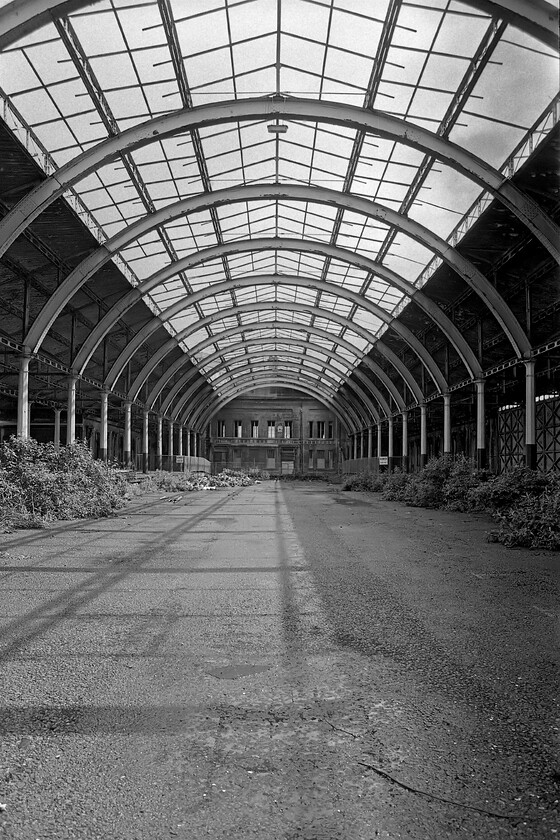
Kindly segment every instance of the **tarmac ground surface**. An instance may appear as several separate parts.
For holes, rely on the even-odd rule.
[[[558,553],[509,550],[484,538],[491,524],[481,516],[406,508],[365,493],[346,493],[325,484],[271,481],[245,488],[136,498],[115,518],[54,524],[43,530],[0,535],[0,838],[15,840],[251,840],[346,840],[472,838],[553,838],[560,834],[558,739]]]

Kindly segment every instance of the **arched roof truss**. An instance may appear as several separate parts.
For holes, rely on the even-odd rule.
[[[383,18],[372,7],[278,0],[234,4],[219,0],[201,11],[163,0],[106,4],[92,0],[8,0],[0,8],[0,63],[5,115],[46,174],[41,182],[15,192],[0,223],[0,257],[50,215],[54,202],[65,198],[93,232],[99,245],[73,259],[33,321],[23,317],[24,352],[37,355],[69,310],[78,311],[86,290],[102,286],[112,264],[127,280],[107,289],[96,321],[78,343],[70,342],[72,373],[85,377],[103,354],[103,386],[114,390],[126,374],[126,396],[161,412],[202,424],[222,405],[257,382],[302,385],[356,427],[405,408],[407,390],[417,404],[424,400],[424,372],[440,395],[452,385],[420,336],[426,322],[462,368],[456,379],[483,377],[481,351],[431,294],[429,280],[439,264],[449,269],[518,360],[531,358],[530,336],[475,257],[468,259],[456,225],[477,201],[494,201],[543,255],[560,262],[560,230],[533,196],[512,182],[513,160],[522,137],[549,105],[557,71],[557,8],[546,0],[467,0],[465,4],[413,3],[389,0]],[[102,348],[121,330],[110,359]],[[152,315],[134,320],[133,313],[146,304]],[[415,373],[403,359],[412,351]],[[532,79],[521,89],[516,78]]]

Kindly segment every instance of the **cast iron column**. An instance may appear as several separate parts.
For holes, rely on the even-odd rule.
[[[174,424],[171,420],[169,423],[168,452],[169,458],[169,471],[172,472],[173,470],[174,446]]]
[[[484,388],[485,384],[484,380],[475,380],[476,390],[476,428],[477,450],[477,465],[478,469],[483,469],[486,465],[485,430],[485,393]]]
[[[101,416],[100,439],[100,448],[99,453],[101,461],[107,461],[108,457],[108,391],[105,390],[101,392]]]
[[[17,436],[26,439],[29,437],[29,369],[30,357],[27,355],[22,355],[20,362],[18,390]]]
[[[148,472],[149,466],[149,413],[146,408],[143,412],[142,442],[142,470],[145,475]]]
[[[425,468],[427,461],[427,407],[425,403],[420,405],[420,448],[420,468]]]
[[[388,419],[388,472],[391,472],[393,470],[394,462],[394,420],[391,415]]]
[[[131,464],[131,433],[132,411],[132,406],[131,402],[127,401],[124,406],[124,448],[123,457],[124,463],[127,468],[130,468]]]
[[[444,425],[443,435],[444,439],[444,447],[443,445],[444,454],[451,454],[451,396],[448,392],[443,395]]]
[[[55,408],[54,433],[54,445],[56,450],[59,450],[60,446],[61,418],[61,413],[62,409],[58,408]]]
[[[536,469],[537,465],[536,424],[536,405],[535,396],[536,392],[535,379],[535,360],[527,360],[525,364],[525,456],[526,466],[532,469]]]
[[[163,419],[162,415],[157,415],[157,436],[156,459],[156,470],[162,470],[162,451],[163,429]]]
[[[68,446],[75,442],[76,418],[76,387],[77,377],[71,376],[68,382],[67,422],[67,429],[66,442]]]
[[[403,472],[408,472],[408,412],[404,411],[402,414],[402,468]]]

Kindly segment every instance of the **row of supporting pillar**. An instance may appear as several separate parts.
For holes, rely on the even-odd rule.
[[[526,465],[532,469],[536,468],[536,438],[535,361],[525,361],[526,377],[525,425],[525,455]],[[474,384],[476,389],[476,443],[477,453],[476,457],[478,469],[486,466],[485,403],[485,380],[476,380]],[[451,454],[451,394],[446,392],[443,396],[443,454]],[[428,447],[427,420],[427,404],[420,404],[420,466],[426,466]],[[353,447],[354,458],[358,459],[358,445],[359,435],[362,435],[362,457],[365,450],[368,458],[373,458],[373,425],[367,428],[367,450],[365,444],[365,431],[354,434]],[[401,413],[402,421],[402,449],[401,454],[403,470],[407,468],[408,456],[408,412]],[[394,417],[388,417],[388,437],[387,454],[390,467],[394,456]],[[382,453],[382,425],[380,421],[377,425],[377,456]]]
[[[536,441],[535,360],[529,360],[524,362],[526,371],[525,432],[526,464],[532,468],[536,468]],[[17,433],[24,438],[30,436],[29,372],[30,357],[24,354],[21,358],[19,376]],[[476,430],[477,464],[482,468],[486,463],[485,418],[485,380],[475,380],[476,396]],[[77,377],[71,376],[68,383],[67,422],[67,443],[74,443],[76,424],[76,391]],[[102,390],[101,397],[100,457],[105,461],[108,456],[108,390]],[[132,402],[124,402],[124,463],[131,463],[132,447]],[[443,396],[443,431],[444,453],[451,453],[451,395],[446,392]],[[420,404],[420,456],[422,466],[427,462],[427,404]],[[143,469],[147,471],[149,458],[148,431],[149,412],[144,410],[142,439]],[[156,466],[161,469],[163,453],[163,417],[157,414],[156,449]],[[179,425],[179,444],[177,454],[173,452],[174,434],[174,423],[169,421],[168,456],[183,455],[183,427]],[[405,410],[402,414],[402,464],[406,468],[408,454],[408,435],[407,430],[408,414]],[[200,441],[198,433],[187,430],[187,456],[200,454]],[[388,451],[389,465],[394,456],[393,447],[394,418],[388,417]],[[55,409],[55,444],[60,445],[60,409]],[[373,457],[373,428],[369,427],[367,434],[367,457]],[[377,454],[381,454],[381,422],[377,426]],[[353,442],[354,458],[358,458],[358,435],[363,433],[355,433]],[[362,452],[366,449],[362,439]]]
[[[29,368],[30,357],[24,355],[21,360],[19,375],[17,431],[18,436],[29,439],[30,433]],[[200,433],[186,428],[169,420],[168,433],[168,457],[172,458],[176,455],[183,456],[183,435],[186,430],[186,456],[200,456]],[[99,457],[106,462],[108,458],[109,409],[109,391],[103,389],[101,393],[100,414],[100,434]],[[76,391],[77,377],[70,377],[68,384],[66,430],[66,444],[72,444],[76,438]],[[128,401],[124,403],[124,445],[123,459],[125,464],[130,464],[132,460],[132,402]],[[143,416],[142,441],[142,468],[147,473],[149,462],[149,411],[144,409]],[[157,415],[156,432],[156,468],[161,470],[163,458],[163,415]],[[54,442],[56,447],[60,446],[61,415],[62,409],[55,407]],[[178,431],[177,444],[177,452],[174,451],[174,436],[176,426]]]

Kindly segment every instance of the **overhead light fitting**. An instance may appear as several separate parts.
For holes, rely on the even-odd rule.
[[[269,133],[273,134],[277,134],[277,135],[286,133],[288,129],[288,125],[279,123],[281,124],[270,124],[267,126]]]

